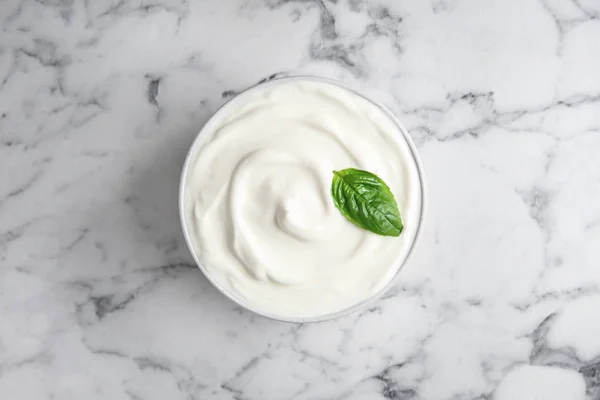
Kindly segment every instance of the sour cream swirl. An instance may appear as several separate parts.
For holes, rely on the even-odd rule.
[[[287,318],[312,318],[341,311],[365,300],[377,293],[392,279],[410,250],[417,232],[422,204],[419,172],[409,145],[396,124],[382,109],[354,92],[330,83],[310,80],[283,80],[256,88],[239,96],[220,110],[205,127],[190,156],[185,179],[183,210],[191,246],[208,276],[240,303],[268,315]],[[330,193],[332,171],[351,167],[373,172],[387,183],[396,197],[405,227],[400,237],[384,237],[361,229],[346,220],[334,206]]]

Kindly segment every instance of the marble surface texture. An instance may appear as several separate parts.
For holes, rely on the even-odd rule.
[[[503,400],[600,400],[600,2],[596,0],[414,0],[408,1],[322,0],[5,0],[0,3],[0,400],[79,399],[143,400],[166,399],[284,400],[288,399]],[[419,247],[397,284],[374,308],[328,323],[298,325],[274,322],[241,310],[213,289],[195,266],[182,238],[177,211],[178,180],[184,156],[196,133],[214,110],[233,94],[269,76],[301,73],[328,76],[363,86],[400,116],[419,147],[428,179],[428,219]]]

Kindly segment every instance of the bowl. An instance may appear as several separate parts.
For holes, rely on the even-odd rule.
[[[422,165],[415,145],[407,131],[398,119],[388,108],[347,84],[332,79],[314,76],[289,76],[276,78],[255,85],[241,92],[228,101],[215,112],[200,131],[187,154],[182,171],[179,192],[179,208],[181,223],[187,245],[196,263],[207,279],[219,291],[233,302],[246,309],[257,314],[273,320],[296,323],[319,322],[335,319],[369,307],[394,285],[402,268],[410,258],[421,234],[425,213],[425,184]],[[248,95],[275,85],[298,81],[307,81],[331,84],[354,93],[379,108],[397,127],[409,149],[417,172],[420,194],[420,208],[418,218],[418,225],[412,241],[404,258],[397,266],[392,279],[381,289],[364,300],[340,311],[322,315],[307,317],[299,317],[279,315],[260,309],[239,294],[223,286],[211,273],[201,261],[200,252],[192,239],[191,228],[186,217],[186,189],[190,169],[197,158],[196,155],[201,149],[208,131],[215,121],[227,114],[232,105],[240,102]]]

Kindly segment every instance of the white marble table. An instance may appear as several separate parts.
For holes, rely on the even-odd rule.
[[[451,0],[414,1],[140,0],[57,1],[10,0],[0,3],[0,400],[78,399],[95,400],[211,399],[582,400],[600,400],[600,3],[596,0],[543,0],[501,1]],[[417,253],[403,271],[399,283],[372,309],[330,323],[298,325],[273,322],[241,310],[213,289],[194,265],[182,238],[177,211],[178,178],[186,150],[209,115],[232,94],[275,73],[307,73],[333,77],[369,87],[403,119],[419,147],[428,178],[429,216]]]

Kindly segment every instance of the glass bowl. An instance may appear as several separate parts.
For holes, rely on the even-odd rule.
[[[182,171],[179,192],[179,210],[181,223],[187,246],[199,268],[214,287],[231,300],[246,309],[267,318],[279,321],[296,323],[319,322],[335,319],[372,306],[397,281],[399,273],[410,257],[420,236],[425,215],[425,184],[422,165],[415,145],[408,133],[396,116],[385,106],[346,84],[332,79],[314,76],[289,76],[271,79],[257,84],[241,92],[228,101],[215,112],[197,135],[187,154]],[[263,90],[268,87],[294,81],[306,81],[327,83],[352,92],[378,107],[397,127],[399,132],[408,146],[418,175],[418,181],[420,193],[420,207],[416,231],[405,257],[397,266],[393,276],[386,285],[366,299],[347,308],[336,312],[312,317],[293,317],[273,314],[256,307],[241,295],[223,286],[202,263],[199,252],[191,238],[191,229],[186,217],[186,185],[190,170],[198,152],[204,143],[204,138],[208,129],[217,118],[227,113],[231,105],[240,101],[247,95]]]

